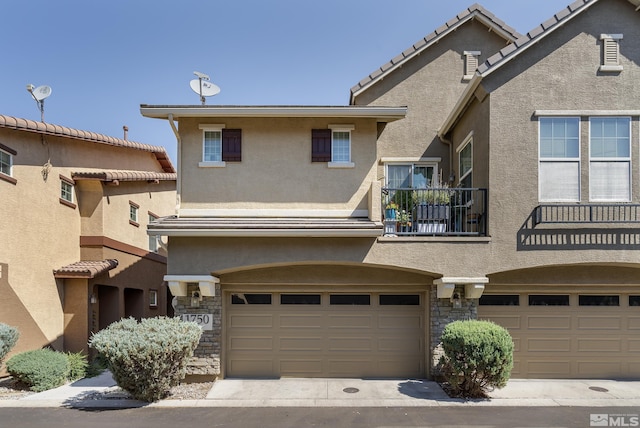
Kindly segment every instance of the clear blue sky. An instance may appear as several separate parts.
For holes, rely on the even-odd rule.
[[[52,86],[52,94],[45,102],[45,122],[118,137],[123,136],[122,125],[129,126],[129,140],[166,147],[175,165],[176,158],[175,137],[166,121],[141,117],[139,104],[199,104],[199,98],[188,86],[195,70],[211,75],[211,81],[221,87],[221,94],[207,99],[207,105],[346,105],[353,85],[472,4],[473,0],[225,0],[205,1],[183,0],[6,0],[0,32],[3,42],[3,64],[0,68],[0,114],[40,121],[39,109],[25,88],[28,83]],[[485,0],[478,2],[521,33],[527,32],[569,4],[573,0]]]

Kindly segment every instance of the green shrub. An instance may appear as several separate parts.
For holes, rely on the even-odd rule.
[[[0,323],[0,366],[6,356],[16,344],[18,340],[19,336],[19,331],[15,328],[3,323]]]
[[[105,329],[93,335],[89,342],[90,346],[98,351],[108,361],[108,365],[118,386],[130,393],[136,399],[147,401],[156,401],[167,396],[168,392],[185,377],[187,364],[199,342],[202,330],[196,323],[184,322],[177,318],[159,317],[144,319],[139,323],[133,318],[124,319],[114,323]]]
[[[446,326],[442,335],[442,344],[445,354],[440,360],[440,366],[442,374],[450,386],[452,395],[473,398],[486,397],[487,392],[494,388],[501,388],[505,386],[509,378],[513,365],[513,341],[507,330],[493,322],[485,321],[470,320],[452,322]]]
[[[6,362],[7,370],[16,380],[30,387],[31,390],[39,392],[54,388],[64,384],[68,378],[69,370],[69,360],[65,354],[48,349],[39,349],[21,353],[14,356]]]
[[[69,352],[66,354],[69,364],[69,368],[68,381],[74,381],[86,377],[89,365],[86,356],[81,352],[73,353]]]

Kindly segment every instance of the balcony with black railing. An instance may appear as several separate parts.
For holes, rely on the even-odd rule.
[[[473,188],[453,188],[444,187],[440,188],[413,189],[409,188],[382,188],[382,205],[385,236],[487,236],[486,220],[487,216],[487,189]]]

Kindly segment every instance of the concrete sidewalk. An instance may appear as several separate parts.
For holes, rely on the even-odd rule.
[[[108,371],[95,378],[85,379],[51,390],[12,400],[0,400],[0,407],[58,407],[81,408],[127,408],[148,406],[155,407],[410,407],[433,406],[552,406],[609,407],[631,407],[640,408],[640,381],[586,380],[511,380],[505,388],[492,392],[489,400],[466,400],[449,398],[436,382],[421,380],[307,379],[286,378],[274,380],[225,379],[216,381],[205,399],[195,400],[162,400],[152,404],[129,399],[123,394],[114,393],[115,382]],[[96,392],[108,392],[108,399],[95,399]]]

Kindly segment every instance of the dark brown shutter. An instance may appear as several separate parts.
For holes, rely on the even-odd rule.
[[[312,132],[312,162],[331,162],[331,129],[313,129]]]
[[[222,161],[229,162],[240,162],[242,157],[241,142],[241,129],[223,129],[222,134]]]

